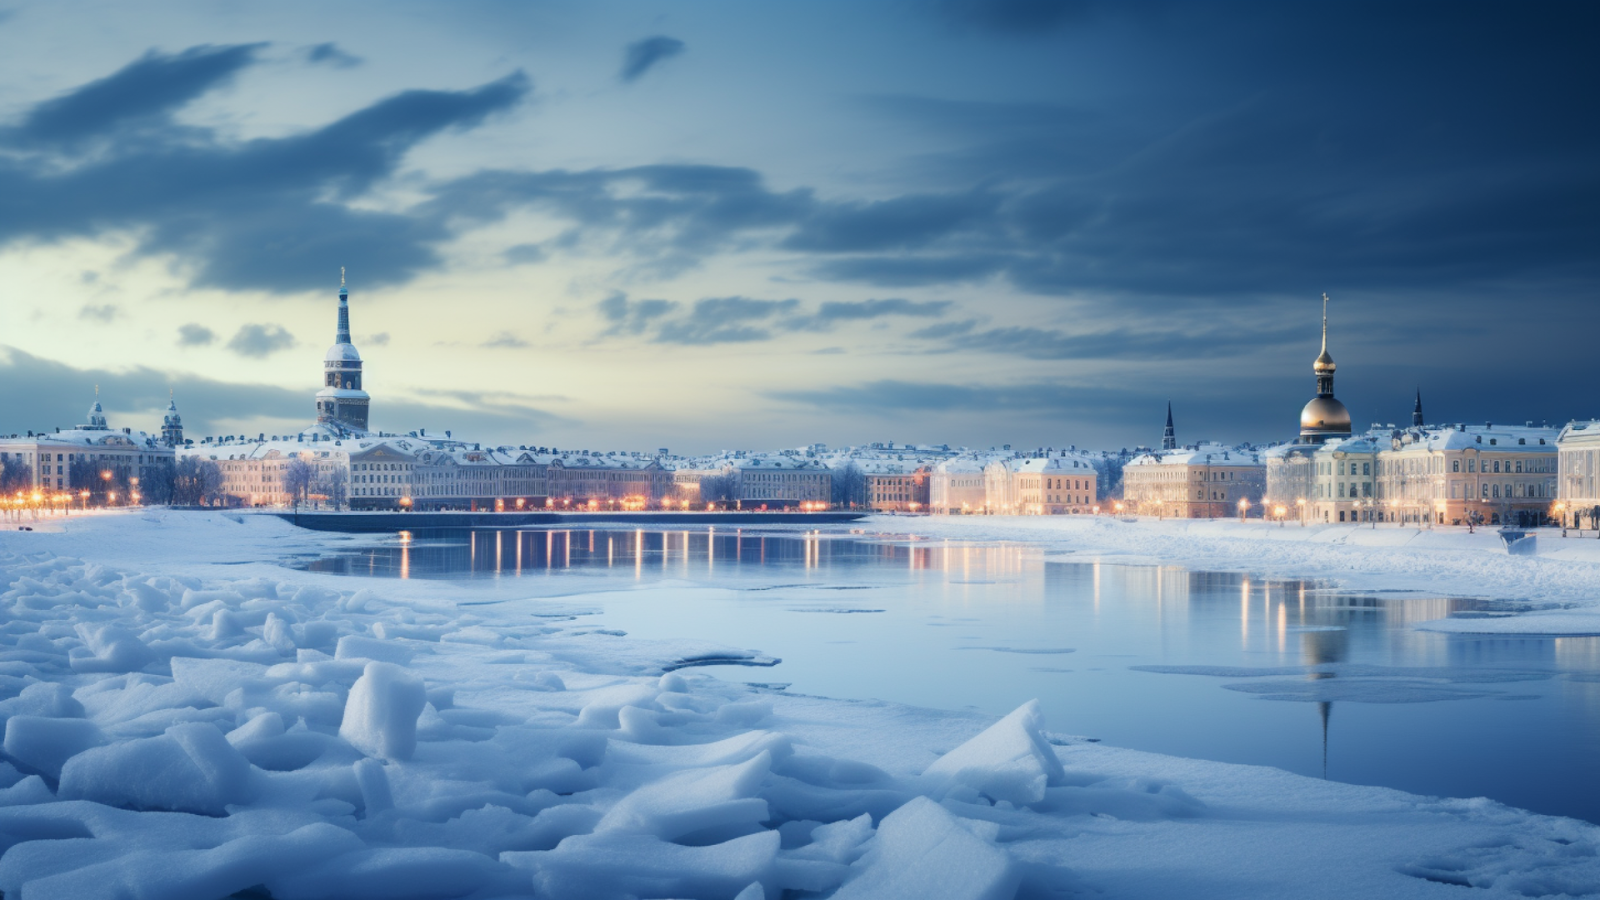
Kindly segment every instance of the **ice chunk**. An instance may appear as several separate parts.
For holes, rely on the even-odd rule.
[[[882,820],[872,847],[856,866],[860,872],[834,894],[834,900],[917,900],[934,896],[946,900],[1010,900],[1017,890],[1019,877],[1006,852],[974,834],[962,821],[928,798],[917,797]]]
[[[354,775],[361,794],[367,816],[371,816],[389,809],[393,807],[393,799],[389,783],[382,764],[376,760],[369,758],[357,761],[353,767]]]
[[[659,691],[649,686],[637,684],[623,684],[598,689],[590,693],[588,701],[579,714],[577,726],[604,729],[615,729],[620,727],[618,711],[627,706],[649,706]]]
[[[454,898],[470,895],[506,872],[503,865],[482,853],[435,847],[408,847],[359,850],[336,857],[310,869],[300,870],[286,869],[277,877],[265,882],[271,897],[277,900],[422,900],[426,898]]]
[[[39,858],[14,862],[9,854],[0,867],[6,889],[21,896],[43,900],[63,900],[94,897],[161,898],[165,900],[195,900],[239,895],[287,872],[299,871],[333,856],[358,849],[361,841],[349,832],[327,823],[314,823],[284,834],[248,834],[205,849],[174,849],[157,855],[136,850],[101,859],[105,849],[93,859],[68,860],[74,841],[53,841],[58,847],[29,844],[40,849]]]
[[[967,787],[996,801],[1003,800],[1018,804],[1036,803],[1044,798],[1047,787],[1064,783],[1065,773],[1053,750],[1041,733],[1042,717],[1037,699],[1028,702],[981,733],[937,760],[924,771],[924,778],[934,795],[941,796],[957,786]]]
[[[65,685],[52,682],[39,682],[24,687],[18,696],[0,703],[0,720],[16,715],[31,715],[58,718],[83,718],[86,714],[83,705],[73,697],[70,689]]]
[[[87,652],[80,648],[71,652],[69,662],[72,669],[79,673],[102,672],[127,672],[138,671],[156,660],[156,655],[146,644],[133,634],[117,626],[109,625],[94,629],[86,625],[79,625],[78,630],[88,647]]]
[[[666,840],[690,839],[697,844],[755,832],[768,817],[767,802],[753,795],[772,766],[770,754],[764,752],[742,764],[678,772],[636,790],[622,799],[606,813],[596,828],[597,832],[617,831],[651,834]]]
[[[105,736],[95,724],[85,719],[65,718],[20,715],[11,717],[5,725],[4,749],[7,755],[33,770],[56,778],[60,777],[63,764],[72,757],[90,748],[105,743]]]
[[[376,661],[368,663],[348,695],[339,735],[367,755],[390,760],[406,760],[412,756],[416,745],[417,724],[426,703],[425,686],[421,679],[392,663]],[[345,638],[340,641],[340,652],[344,652]]]
[[[773,882],[773,866],[779,843],[777,831],[765,831],[710,846],[690,847],[633,834],[601,833],[570,837],[552,851],[502,853],[501,860],[515,867],[532,870],[536,895],[554,900],[620,900],[637,897],[694,897],[703,900],[735,900],[753,883],[768,884]]]
[[[62,768],[59,793],[61,799],[85,799],[116,806],[222,815],[228,804],[244,802],[256,793],[249,763],[214,726],[203,723],[189,723],[172,727],[163,735],[92,748],[70,758]]]
[[[54,802],[56,798],[40,776],[30,775],[11,786],[0,790],[0,807],[33,805]]]
[[[295,645],[289,625],[274,612],[269,613],[263,627],[263,641],[283,653],[294,653]]]
[[[415,655],[414,650],[393,641],[388,641],[355,635],[345,635],[338,640],[335,652],[335,659],[340,660],[365,659],[404,665],[409,664]]]

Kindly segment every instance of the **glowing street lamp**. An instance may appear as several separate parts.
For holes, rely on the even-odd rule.
[[[1298,512],[1299,518],[1303,527],[1306,527],[1306,500],[1303,498],[1297,498],[1295,502],[1298,508]]]
[[[1250,504],[1247,498],[1241,498],[1238,502],[1238,506],[1241,524],[1245,521],[1247,511],[1250,505]]]

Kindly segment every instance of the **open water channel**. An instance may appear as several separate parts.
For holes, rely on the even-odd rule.
[[[1435,795],[1490,798],[1536,811],[1600,821],[1600,638],[1459,636],[1415,631],[1414,622],[1483,612],[1485,603],[1425,594],[1338,591],[1320,583],[1054,557],[1026,544],[949,542],[831,532],[699,530],[598,530],[465,531],[409,534],[366,549],[310,561],[303,568],[328,573],[456,580],[548,579],[537,594],[589,600],[603,626],[646,638],[697,637],[782,658],[773,669],[718,668],[730,680],[786,683],[793,692],[1004,714],[1032,697],[1041,700],[1050,730],[1166,754],[1278,767],[1313,776]],[[633,584],[700,584],[717,590],[659,592],[625,590]]]

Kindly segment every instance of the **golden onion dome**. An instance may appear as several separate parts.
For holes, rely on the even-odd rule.
[[[1317,374],[1331,374],[1335,372],[1336,366],[1330,354],[1324,348],[1321,353],[1314,362],[1314,372]]]
[[[1301,434],[1351,434],[1351,417],[1345,405],[1331,396],[1319,396],[1308,402],[1302,410],[1301,419]]]

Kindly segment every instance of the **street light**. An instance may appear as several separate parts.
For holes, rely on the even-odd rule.
[[[1238,506],[1241,524],[1245,522],[1247,511],[1250,505],[1247,498],[1241,498],[1238,502]]]
[[[1302,527],[1306,527],[1306,513],[1305,509],[1306,505],[1306,500],[1303,498],[1297,498],[1295,502],[1298,508],[1298,512]]]

